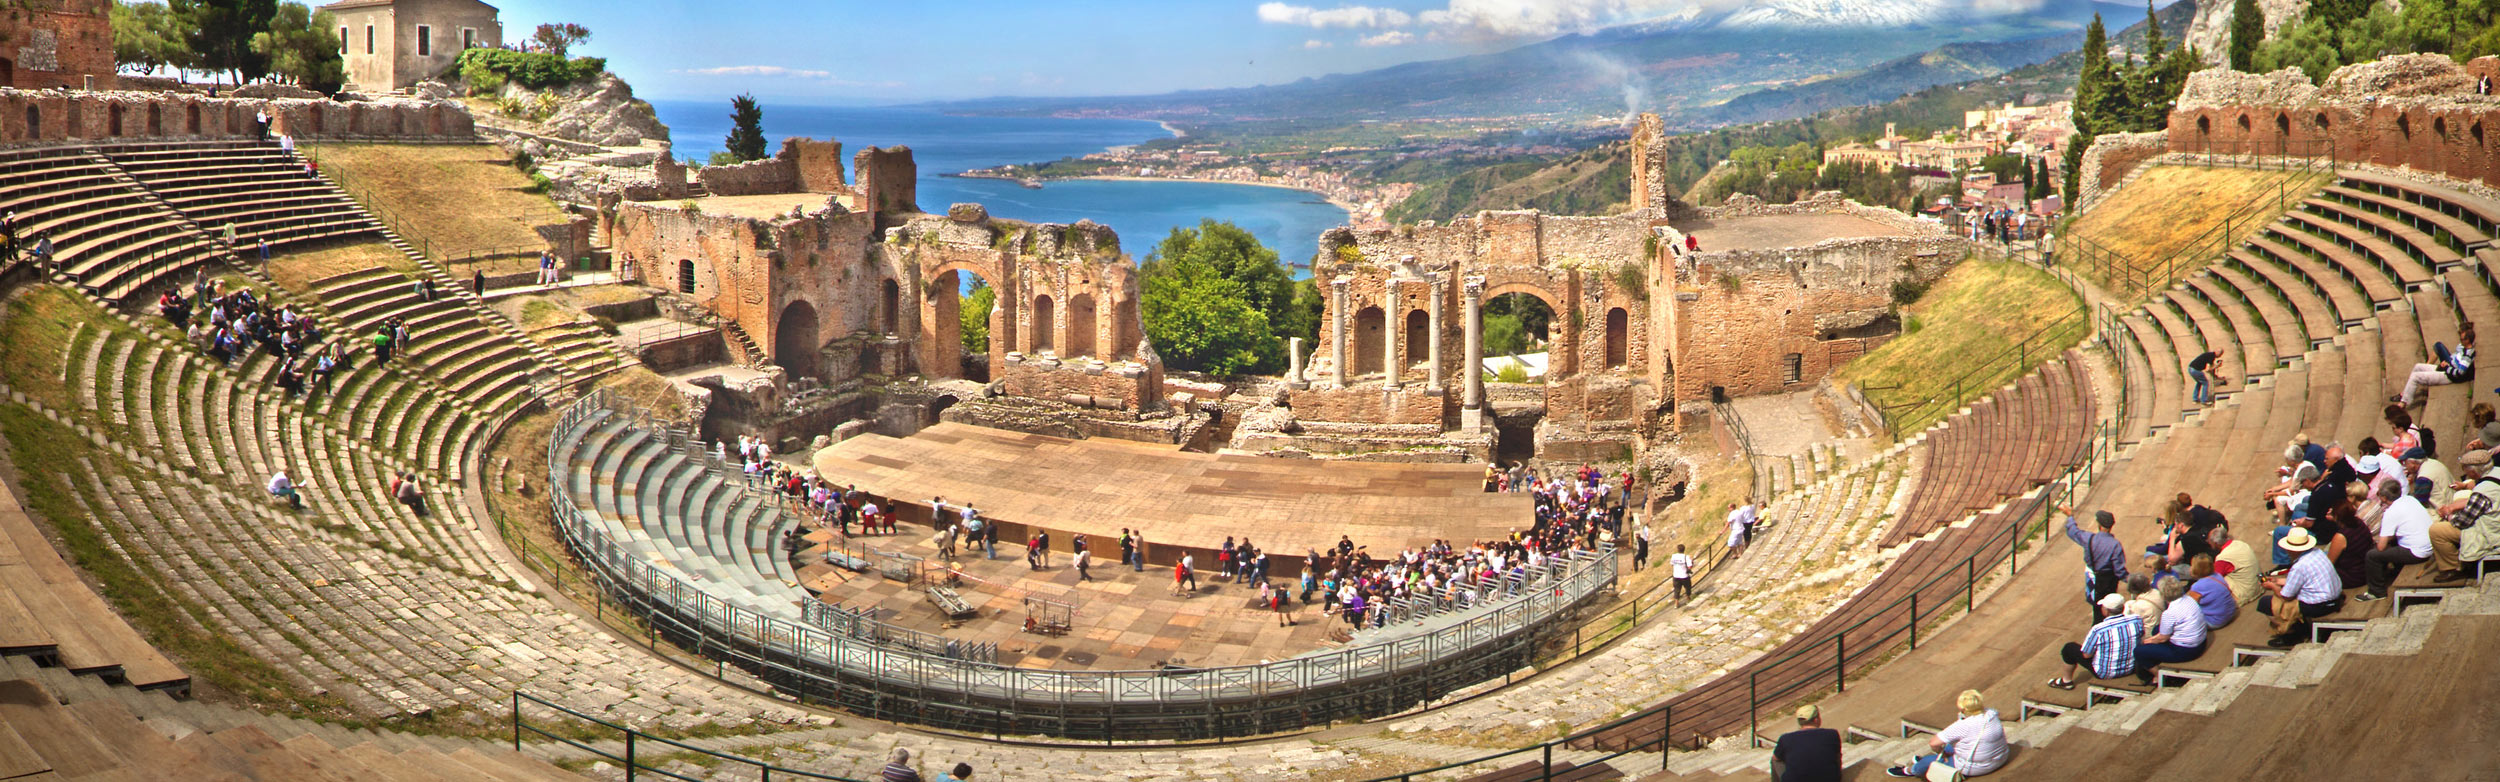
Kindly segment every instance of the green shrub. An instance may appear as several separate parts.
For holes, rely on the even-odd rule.
[[[1527,383],[1530,379],[1525,366],[1518,362],[1514,361],[1501,365],[1495,376],[1496,382],[1505,383]]]
[[[500,49],[474,48],[462,52],[456,64],[462,77],[476,91],[491,81],[498,87],[507,80],[532,89],[547,89],[593,78],[604,70],[604,59],[589,57],[569,59],[546,52],[520,52]]]
[[[1906,306],[1915,302],[1924,296],[1930,288],[1930,284],[1905,279],[1894,282],[1891,289],[1891,296],[1894,303],[1899,306]]]

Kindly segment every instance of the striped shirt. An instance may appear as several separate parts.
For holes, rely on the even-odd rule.
[[[2322,550],[2313,548],[2300,556],[2289,569],[2278,595],[2312,605],[2328,603],[2338,597],[2343,589],[2340,578],[2331,561]]]
[[[2116,678],[2133,672],[2136,666],[2135,655],[2136,646],[2144,636],[2142,619],[2132,614],[2118,613],[2092,626],[2082,647],[2082,651],[2091,656],[2091,667],[2096,678]]]

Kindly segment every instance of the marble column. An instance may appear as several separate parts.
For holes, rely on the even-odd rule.
[[[1332,367],[1338,387],[1350,386],[1351,375],[1348,363],[1347,336],[1347,308],[1350,302],[1348,294],[1348,279],[1340,277],[1331,281],[1330,309],[1331,313]]]
[[[1307,387],[1307,380],[1305,374],[1305,361],[1302,348],[1304,340],[1298,337],[1288,337],[1289,367],[1288,379],[1290,387],[1299,388]]]
[[[1467,278],[1463,284],[1463,328],[1465,336],[1465,354],[1463,408],[1469,411],[1479,410],[1484,396],[1483,379],[1481,308],[1484,285],[1482,278]]]
[[[1401,282],[1392,278],[1385,287],[1383,329],[1385,384],[1388,389],[1400,388],[1401,369],[1399,358],[1400,339],[1403,329],[1404,318],[1400,308],[1398,295]]]
[[[1429,306],[1428,349],[1428,387],[1436,391],[1445,388],[1442,357],[1443,329],[1443,300],[1446,291],[1441,278],[1435,276],[1427,284],[1430,297]]]

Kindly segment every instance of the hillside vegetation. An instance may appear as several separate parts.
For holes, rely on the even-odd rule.
[[[1426,182],[1415,194],[1386,211],[1391,222],[1445,220],[1488,209],[1537,209],[1552,214],[1586,215],[1615,213],[1630,207],[1630,168],[1626,142],[1615,142],[1571,155],[1535,157],[1468,168],[1463,161],[1438,161],[1458,170],[1443,177],[1401,166],[1380,173],[1385,180]]]
[[[306,152],[355,196],[378,208],[375,212],[404,236],[438,259],[460,259],[472,254],[535,253],[547,244],[536,231],[537,226],[562,224],[570,220],[500,147],[489,145],[306,144]]]
[[[2310,171],[2267,171],[2189,166],[2153,166],[2070,222],[2061,261],[2115,291],[2121,281],[2132,281],[2166,268],[2172,279],[2219,258],[2220,251],[2275,220],[2283,211],[2324,186],[2330,174]],[[2079,253],[2084,242],[2107,251],[2116,263],[2100,266]],[[2187,251],[2201,254],[2185,263],[2171,265],[2170,257]],[[2228,227],[2234,236],[2222,237],[2216,232]]]
[[[2077,316],[2082,299],[2052,275],[2027,263],[1972,257],[1950,271],[1903,311],[1903,334],[1840,368],[1833,380],[1840,384],[1859,384],[1871,402],[1888,410],[1895,432],[1905,436],[1923,430],[1973,398],[1991,392],[2080,341],[2090,328],[2089,320]],[[1898,290],[1896,296],[1905,298],[1916,291]],[[2012,350],[2029,339],[2025,350]]]

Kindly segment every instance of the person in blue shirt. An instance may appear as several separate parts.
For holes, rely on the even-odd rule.
[[[2095,529],[2088,532],[2081,528],[2071,507],[2061,507],[2061,511],[2067,518],[2064,534],[2083,548],[2087,577],[2087,602],[2094,605],[2094,621],[2098,622],[2108,614],[2097,605],[2106,596],[2116,593],[2129,574],[2124,563],[2126,556],[2125,548],[2111,531],[2116,523],[2115,515],[2105,510],[2095,513]]]
[[[2390,402],[2411,406],[2423,387],[2472,382],[2474,375],[2475,339],[2474,324],[2468,323],[2460,327],[2459,344],[2453,352],[2443,343],[2433,343],[2433,353],[2437,363],[2414,364],[2400,393],[2390,397]]]

